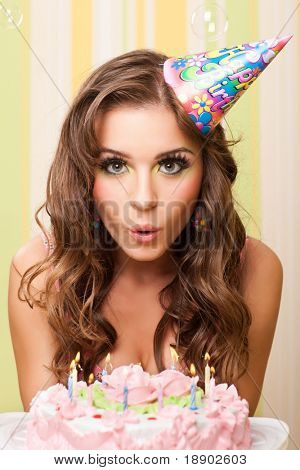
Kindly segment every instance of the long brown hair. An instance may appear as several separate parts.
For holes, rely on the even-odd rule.
[[[216,369],[216,382],[233,383],[247,368],[249,355],[247,337],[252,318],[240,292],[241,253],[246,237],[244,226],[234,206],[232,187],[237,175],[237,167],[229,148],[236,142],[226,140],[222,126],[218,125],[208,138],[204,139],[163,77],[162,64],[169,57],[148,49],[138,49],[116,57],[97,68],[83,83],[64,120],[56,152],[48,175],[46,200],[35,213],[35,219],[42,231],[47,234],[37,215],[44,207],[50,217],[55,249],[46,259],[30,268],[24,273],[19,291],[25,292],[25,300],[46,310],[49,324],[58,342],[58,349],[49,368],[61,383],[66,383],[71,361],[80,350],[85,381],[96,364],[112,350],[117,338],[117,330],[101,315],[101,308],[114,278],[115,268],[111,252],[117,245],[101,221],[98,228],[93,225],[95,218],[95,206],[92,192],[97,164],[98,143],[94,127],[95,118],[101,113],[123,104],[135,106],[164,105],[174,112],[179,126],[189,137],[202,146],[203,180],[198,198],[201,216],[207,222],[200,232],[189,222],[170,248],[178,265],[177,276],[160,291],[160,300],[164,313],[157,326],[154,337],[154,356],[159,371],[167,367],[162,361],[162,343],[168,327],[177,327],[176,350],[187,369],[194,363],[201,387],[204,383],[204,355],[207,350],[211,355],[210,364]],[[31,293],[30,285],[37,275],[51,267],[45,288],[38,299]],[[53,293],[55,283],[60,280],[60,292]]]

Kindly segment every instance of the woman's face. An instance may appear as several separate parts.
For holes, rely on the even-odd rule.
[[[164,106],[151,106],[139,109],[123,106],[98,116],[95,122],[95,129],[100,150],[94,185],[93,194],[100,217],[112,237],[127,256],[137,261],[150,261],[162,257],[187,224],[195,207],[200,189],[203,171],[202,158],[199,154],[200,145],[194,142],[184,134],[178,126],[174,113]],[[155,238],[150,241],[138,241],[132,235],[129,229],[136,225],[150,224],[160,228]],[[185,165],[179,158],[187,159]],[[180,148],[185,148],[185,150],[175,151]],[[178,160],[169,159],[175,156]],[[109,157],[110,161],[105,162]]]

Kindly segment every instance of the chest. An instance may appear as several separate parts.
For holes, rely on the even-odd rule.
[[[139,288],[122,284],[113,287],[102,306],[102,316],[110,322],[117,332],[117,339],[110,354],[111,363],[114,368],[123,365],[133,363],[140,363],[144,370],[154,375],[159,372],[156,365],[154,357],[154,336],[156,328],[165,311],[160,304],[158,295],[160,286],[144,287]],[[167,368],[171,365],[170,343],[175,343],[175,333],[171,328],[166,333],[165,337],[162,344],[162,357]],[[105,357],[97,365],[102,368],[105,368]]]

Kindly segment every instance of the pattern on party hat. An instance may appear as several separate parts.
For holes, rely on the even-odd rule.
[[[292,36],[280,38],[274,38],[258,42],[252,42],[228,48],[179,57],[168,58],[164,63],[163,71],[165,80],[173,89],[190,117],[203,135],[207,135],[220,121],[226,113],[255,80],[286,44]]]

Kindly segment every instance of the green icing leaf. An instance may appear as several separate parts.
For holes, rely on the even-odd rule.
[[[164,405],[170,405],[170,404],[179,406],[180,407],[189,407],[191,402],[190,395],[190,393],[180,396],[176,396],[172,395],[168,397],[164,397],[163,400]],[[202,394],[202,389],[197,387],[196,392],[196,406],[198,407],[202,406],[201,402]]]
[[[77,398],[81,399],[80,400],[84,399],[85,401],[87,398],[87,390],[85,389],[80,389],[77,393]]]
[[[145,404],[131,405],[129,405],[129,409],[135,410],[137,412],[141,414],[148,414],[148,413],[152,414],[156,414],[158,409],[158,401],[153,401],[155,402]]]

